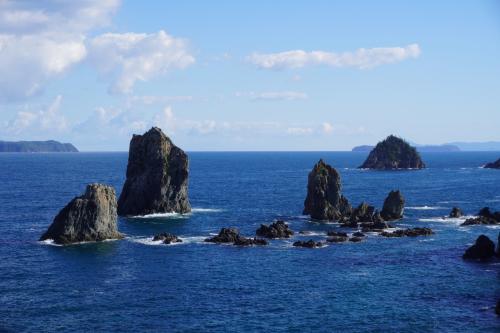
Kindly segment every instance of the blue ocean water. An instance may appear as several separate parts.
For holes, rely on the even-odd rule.
[[[308,332],[499,332],[500,322],[492,308],[500,296],[500,263],[463,262],[461,255],[481,232],[496,240],[500,228],[480,226],[459,227],[460,220],[440,220],[455,204],[472,215],[485,205],[500,211],[500,171],[477,168],[482,164],[498,159],[498,153],[423,153],[428,169],[420,171],[381,172],[355,169],[367,154],[340,152],[216,153],[192,152],[190,156],[190,199],[194,209],[192,215],[119,219],[119,229],[128,236],[125,240],[60,247],[43,244],[37,241],[60,209],[73,197],[82,193],[87,183],[100,182],[113,185],[119,193],[124,181],[127,153],[31,154],[0,154],[0,332],[39,332],[141,331],[150,332]],[[306,191],[307,174],[320,157],[340,171],[345,194],[354,205],[364,200],[379,207],[390,190],[400,188],[408,201],[404,219],[396,224],[401,227],[427,226],[437,233],[430,237],[391,239],[370,235],[366,241],[354,244],[334,244],[318,249],[301,249],[290,246],[297,239],[326,239],[321,233],[339,226],[312,222],[301,214]],[[261,223],[270,223],[277,218],[284,218],[295,231],[306,230],[318,232],[315,236],[296,236],[289,240],[275,240],[267,247],[244,248],[202,243],[204,238],[226,226],[234,226],[250,237]],[[147,239],[164,231],[179,235],[186,241],[178,245],[155,245]]]

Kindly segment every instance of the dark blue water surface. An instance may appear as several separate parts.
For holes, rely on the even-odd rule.
[[[87,183],[100,182],[114,185],[119,195],[124,181],[127,153],[31,154],[0,154],[0,331],[63,332],[117,331],[182,332],[233,332],[237,331],[314,332],[499,332],[500,322],[492,308],[500,296],[500,263],[463,262],[461,255],[481,232],[496,240],[499,228],[481,226],[459,227],[461,221],[438,219],[456,205],[472,215],[485,205],[500,211],[500,170],[479,169],[481,164],[498,159],[498,153],[423,153],[428,169],[420,171],[383,172],[356,170],[366,156],[362,153],[283,152],[279,153],[191,153],[189,195],[194,211],[190,215],[119,220],[119,229],[128,236],[125,240],[60,247],[36,242],[56,214],[69,200],[83,192]],[[294,240],[312,238],[296,234],[291,240],[273,240],[270,246],[244,248],[203,243],[202,239],[226,226],[237,226],[244,234],[252,235],[260,224],[283,218],[290,223],[292,229],[316,231],[315,239],[326,239],[320,233],[339,226],[312,222],[301,214],[306,191],[307,174],[320,156],[340,171],[345,194],[354,205],[364,200],[380,207],[389,190],[401,189],[407,200],[405,218],[397,224],[401,227],[427,226],[437,233],[430,237],[387,239],[373,234],[363,243],[334,244],[318,249],[301,249],[290,246]],[[180,235],[185,243],[170,246],[153,244],[147,238],[164,231]]]

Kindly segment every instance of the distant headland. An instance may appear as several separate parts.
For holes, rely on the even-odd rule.
[[[51,140],[46,141],[19,141],[15,142],[11,141],[0,141],[0,152],[78,152],[78,150],[73,144],[69,143],[62,143],[57,141]]]

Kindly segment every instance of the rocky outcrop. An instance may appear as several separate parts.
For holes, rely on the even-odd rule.
[[[453,207],[449,215],[450,218],[459,218],[463,216],[463,213],[461,209],[457,207]]]
[[[310,215],[312,219],[323,220],[337,220],[344,216],[350,215],[351,209],[347,199],[341,195],[341,185],[340,176],[336,169],[327,164],[321,159],[320,159],[308,175],[307,196],[305,200],[303,214]]]
[[[179,243],[183,241],[175,235],[168,233],[161,233],[159,234],[158,234],[153,237],[153,241],[162,241],[162,243],[166,244]]]
[[[404,229],[397,230],[393,232],[381,232],[379,235],[386,237],[409,237],[424,236],[428,236],[434,234],[434,232],[429,228],[422,228],[416,227],[418,228]]]
[[[117,231],[117,207],[115,190],[110,186],[99,184],[88,184],[85,192],[82,196],[76,197],[72,200],[58,213],[53,222],[46,232],[41,236],[40,241],[51,239],[58,244],[68,244],[80,242],[101,241],[108,239],[118,239],[123,238],[122,234]]]
[[[332,236],[328,238],[327,237],[327,242],[336,243],[345,242],[350,238],[347,236]]]
[[[365,161],[359,168],[368,169],[386,170],[407,169],[421,169],[426,167],[415,147],[410,146],[407,142],[402,139],[392,135],[391,135],[384,140],[378,143],[369,155]]]
[[[500,169],[500,157],[498,160],[494,162],[488,163],[484,166],[484,168],[499,169]]]
[[[463,259],[486,260],[493,258],[495,255],[495,246],[494,242],[490,240],[486,235],[480,235],[476,240],[475,244],[468,248],[463,255]]]
[[[262,224],[256,231],[257,236],[259,236],[272,239],[277,238],[288,238],[294,234],[294,233],[284,221],[279,220],[269,225]]]
[[[185,152],[173,144],[171,140],[158,127],[154,127],[143,135],[134,135],[130,143],[129,155],[126,178],[118,203],[118,214],[124,216],[145,215],[155,213],[164,213],[168,212],[187,213],[192,210],[188,198],[188,158]]]
[[[401,219],[403,216],[405,202],[404,198],[399,190],[395,191],[391,191],[387,197],[384,202],[382,212],[381,210],[381,215],[383,219],[388,221],[393,220]]]
[[[500,315],[500,300],[498,300],[495,308],[495,312],[499,317]]]
[[[265,239],[251,238],[247,238],[241,235],[238,229],[234,228],[222,228],[219,233],[219,234],[211,238],[205,239],[205,242],[218,243],[231,243],[235,245],[241,246],[262,245],[268,245],[268,243]]]
[[[293,243],[293,246],[296,247],[315,248],[322,247],[323,245],[323,243],[319,242],[315,242],[313,239],[306,241],[297,241]]]
[[[477,217],[470,218],[466,220],[461,224],[462,226],[475,225],[481,225],[479,224],[487,225],[491,225],[500,224],[500,211],[492,212],[490,211],[489,207],[483,207],[479,212]]]

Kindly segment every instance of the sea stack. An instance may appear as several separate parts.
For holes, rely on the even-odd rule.
[[[118,201],[118,215],[123,216],[133,216],[157,213],[176,212],[181,214],[190,212],[191,208],[188,198],[188,158],[185,152],[173,144],[171,140],[164,134],[160,128],[154,127],[142,135],[133,135],[130,144],[127,172],[127,177]]]
[[[118,239],[123,238],[122,234],[117,231],[117,206],[115,190],[110,186],[99,184],[88,184],[84,195],[76,197],[67,204],[58,214],[49,228],[40,239],[41,241],[51,239],[57,244],[68,244],[80,242],[97,241],[102,241],[108,239]]]
[[[365,161],[359,168],[367,169],[386,170],[409,169],[421,169],[426,167],[415,147],[410,146],[406,141],[393,135],[391,135],[384,140],[378,143],[369,155]]]
[[[488,163],[483,167],[485,168],[496,169],[500,169],[500,157],[498,160],[494,162]]]
[[[344,216],[350,216],[352,208],[345,197],[341,193],[341,183],[340,176],[336,169],[327,164],[321,159],[320,159],[308,175],[307,196],[305,200],[303,214],[310,215],[312,219],[323,220],[338,220]]]
[[[404,197],[399,190],[395,191],[391,191],[385,199],[381,213],[382,218],[387,221],[401,219],[403,216],[405,201]]]

